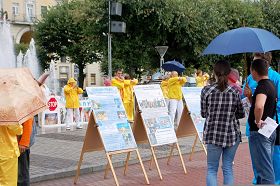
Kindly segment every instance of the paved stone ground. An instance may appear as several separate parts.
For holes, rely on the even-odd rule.
[[[151,185],[168,186],[179,186],[183,185],[192,186],[200,186],[205,185],[206,173],[207,166],[206,163],[206,157],[202,151],[195,153],[192,161],[187,160],[187,155],[184,155],[185,162],[188,172],[186,176],[184,173],[178,156],[174,156],[169,166],[166,163],[167,159],[165,158],[159,160],[159,165],[162,172],[163,179],[161,182],[154,166],[152,170],[148,170],[149,162],[144,163],[148,176]],[[235,159],[234,168],[235,185],[251,185],[251,179],[253,175],[250,162],[250,157],[247,143],[244,143],[239,146]],[[132,186],[137,186],[146,185],[144,177],[139,164],[135,164],[128,167],[128,171],[126,176],[123,175],[123,168],[117,168],[116,172],[120,185]],[[101,171],[96,173],[83,175],[80,178],[76,186],[105,186],[114,185],[114,180],[111,172],[105,180],[103,177],[104,173]],[[66,178],[54,180],[32,184],[32,186],[64,186],[73,185],[73,177]],[[220,167],[218,175],[218,180],[220,186],[223,182],[222,172]]]
[[[85,128],[81,130],[67,131],[63,131],[59,133],[55,133],[39,134],[36,139],[36,143],[31,147],[31,160],[30,167],[31,181],[32,183],[41,182],[45,180],[56,179],[75,175],[78,161],[82,147],[86,129]],[[85,153],[81,169],[82,174],[104,170],[104,168],[107,162],[104,151]],[[190,152],[195,137],[186,137],[179,140],[181,150],[184,154]],[[151,155],[149,144],[144,144],[142,145],[138,145],[141,156],[143,161],[150,159]],[[170,149],[170,145],[164,145],[166,146],[156,147],[156,153],[158,158],[162,158],[167,156]],[[115,167],[123,166],[127,154],[117,155],[113,156],[113,162]],[[181,168],[176,166],[172,167],[178,163],[172,165],[163,174],[175,174],[181,172]],[[132,153],[130,164],[136,163],[136,154]],[[206,161],[200,162],[200,160],[197,162],[191,162],[191,166],[193,163],[195,166],[204,165]],[[196,147],[196,151],[202,151],[201,145],[197,144]],[[241,128],[244,134],[245,127],[244,126],[244,121]],[[199,153],[194,156],[202,156],[203,153]],[[105,181],[104,184],[113,182],[110,181]],[[103,186],[103,180],[102,183],[98,184]],[[188,161],[187,167],[190,166]],[[247,141],[245,137],[243,141]],[[133,180],[138,178],[130,178]]]

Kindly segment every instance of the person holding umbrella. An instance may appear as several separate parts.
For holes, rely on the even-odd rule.
[[[178,126],[182,113],[183,109],[182,92],[182,87],[187,81],[185,77],[180,77],[178,76],[178,72],[174,71],[171,72],[171,77],[168,81],[168,90],[169,108],[169,114],[173,123],[174,123],[174,127],[175,129],[177,125]],[[175,117],[177,111],[177,116],[176,120],[177,122],[175,125]]]
[[[64,88],[64,92],[66,101],[66,111],[67,109],[66,118],[66,130],[70,130],[70,122],[72,121],[73,113],[74,111],[74,116],[76,124],[76,128],[78,129],[82,129],[80,122],[80,115],[79,108],[80,104],[79,103],[79,99],[78,95],[83,93],[83,90],[77,86],[77,83],[74,78],[70,78]]]

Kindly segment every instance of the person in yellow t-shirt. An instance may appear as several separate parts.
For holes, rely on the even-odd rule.
[[[133,121],[134,119],[134,103],[133,86],[134,86],[138,84],[138,80],[136,79],[131,80],[130,76],[128,74],[124,76],[124,80],[123,97],[123,101],[127,116],[129,121]]]
[[[80,108],[79,99],[79,94],[80,94],[84,93],[82,89],[78,87],[76,80],[74,78],[70,78],[64,88],[64,92],[66,103],[65,108],[66,106],[66,130],[70,130],[70,123],[72,123],[73,118],[73,114],[74,112],[74,116],[77,130],[78,129],[82,129],[82,127],[80,121],[80,115],[79,106]]]
[[[168,81],[170,77],[170,74],[166,74],[168,75],[163,76],[163,79],[161,83],[161,87],[163,94],[164,97],[167,105],[167,109],[169,107],[169,103],[168,92]]]
[[[198,70],[197,73],[196,79],[196,83],[197,87],[204,87],[207,83],[207,82],[209,79],[209,75],[206,73],[202,74],[204,73],[200,70]]]
[[[124,97],[123,92],[124,84],[123,71],[121,69],[117,69],[115,72],[115,75],[111,82],[111,85],[117,87],[120,93],[120,94],[122,101]]]
[[[0,126],[0,179],[0,185],[3,186],[15,186],[17,185],[18,173],[18,158],[20,154],[18,145],[17,136],[22,134],[22,125],[17,124],[19,125],[14,125]]]
[[[204,81],[203,72],[201,70],[197,70],[196,76],[197,74],[196,79],[196,86],[199,87],[204,87]]]
[[[177,125],[178,127],[179,121],[180,121],[183,109],[182,92],[182,87],[187,81],[188,80],[184,77],[179,77],[177,72],[172,70],[171,77],[168,81],[168,89],[169,107],[169,114],[173,123],[174,123],[174,127],[175,129]],[[176,111],[177,113],[176,124],[175,123],[175,119]]]

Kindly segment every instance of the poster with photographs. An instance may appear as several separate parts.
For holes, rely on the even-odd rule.
[[[132,131],[130,124],[128,122],[124,107],[122,103],[121,98],[118,91],[116,87],[87,87],[86,90],[87,90],[88,98],[91,103],[91,107],[94,114],[97,125],[98,125],[101,137],[104,143],[105,149],[108,153],[109,152],[126,149],[137,148],[137,147]]]
[[[156,146],[173,143],[177,142],[177,138],[175,132],[173,124],[168,113],[168,109],[159,84],[155,84],[153,85],[139,85],[134,87],[134,89],[139,108],[142,112],[142,116],[147,133],[148,138],[152,146]]]
[[[61,117],[60,110],[61,106],[59,101],[59,97],[57,96],[51,96],[47,98],[48,102],[47,101],[48,109],[44,111],[43,111],[39,118],[40,118],[40,120],[39,125],[42,127],[60,127],[61,125]]]
[[[191,115],[191,117],[195,125],[195,127],[200,139],[201,142],[202,140],[203,131],[205,120],[205,118],[202,118],[201,113],[201,107],[200,102],[201,98],[200,97],[202,88],[196,87],[182,87],[183,96],[185,100],[187,107]]]
[[[91,100],[86,97],[84,97],[79,100],[80,106],[80,112],[81,118],[81,122],[88,123],[90,114],[91,112]]]

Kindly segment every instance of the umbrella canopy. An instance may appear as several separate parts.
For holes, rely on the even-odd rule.
[[[168,61],[163,64],[162,67],[165,71],[177,71],[178,73],[182,73],[186,68],[180,63],[174,60],[172,61]]]
[[[47,109],[45,101],[45,97],[42,91],[37,82],[33,77],[29,69],[25,68],[16,68],[18,69],[12,68],[14,69],[0,69],[0,125],[9,125],[21,123],[25,122],[28,119]]]
[[[203,55],[210,54],[228,55],[232,54],[243,53],[248,53],[257,52],[264,53],[270,51],[276,50],[280,50],[280,39],[272,33],[266,30],[257,28],[245,27],[234,29],[223,33],[219,35],[213,40],[211,42],[203,52]]]

